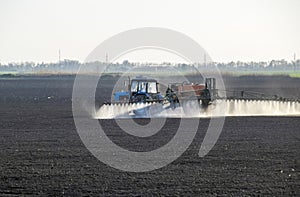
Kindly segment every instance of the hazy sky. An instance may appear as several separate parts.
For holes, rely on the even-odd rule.
[[[58,60],[58,49],[61,49],[62,58],[72,59],[83,61],[94,48],[104,40],[117,33],[134,28],[150,26],[168,28],[182,32],[194,39],[207,50],[214,61],[229,61],[233,60],[252,61],[279,59],[283,58],[291,60],[295,52],[300,58],[300,0],[243,0],[203,1],[197,0],[193,1],[155,0],[148,1],[138,0],[119,0],[95,1],[31,0],[0,0],[0,63],[25,61],[46,62]],[[137,60],[142,57],[139,53]]]

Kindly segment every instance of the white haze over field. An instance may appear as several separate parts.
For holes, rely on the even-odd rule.
[[[173,109],[169,109],[163,110],[160,104],[154,104],[152,108],[149,108],[150,104],[120,104],[104,105],[99,108],[93,116],[96,119],[110,119],[133,118],[200,118],[206,118],[224,116],[300,116],[300,103],[290,101],[286,102],[280,101],[267,101],[259,100],[261,101],[233,100],[218,100],[215,102],[206,109],[201,108],[199,109],[195,108],[195,102],[191,101],[189,105],[185,106],[185,110],[180,107]],[[136,109],[140,109],[144,108],[148,111],[142,115],[135,115],[132,111]]]

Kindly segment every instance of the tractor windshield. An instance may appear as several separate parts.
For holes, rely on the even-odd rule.
[[[147,82],[139,82],[139,91],[143,93],[146,93]]]
[[[152,93],[156,94],[157,92],[157,84],[156,82],[142,81],[137,81],[133,80],[131,83],[131,92],[136,93],[136,92],[143,93]]]
[[[148,82],[148,93],[157,93],[157,89],[156,82]]]
[[[138,82],[136,81],[132,81],[131,86],[131,92],[137,92],[138,84]]]

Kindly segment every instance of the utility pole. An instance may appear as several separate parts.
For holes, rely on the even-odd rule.
[[[205,69],[207,67],[206,60],[206,53],[204,53],[204,63]]]
[[[106,52],[106,64],[108,64],[108,54]]]
[[[59,55],[58,53],[59,57],[58,59],[60,64],[61,60],[61,52],[59,48]]]
[[[294,59],[293,63],[294,67],[294,72],[296,72],[296,53],[294,53]]]

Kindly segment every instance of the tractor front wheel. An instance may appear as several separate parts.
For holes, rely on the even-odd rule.
[[[137,94],[139,95],[135,95],[132,100],[133,103],[146,103],[147,97],[146,95],[142,94]]]

